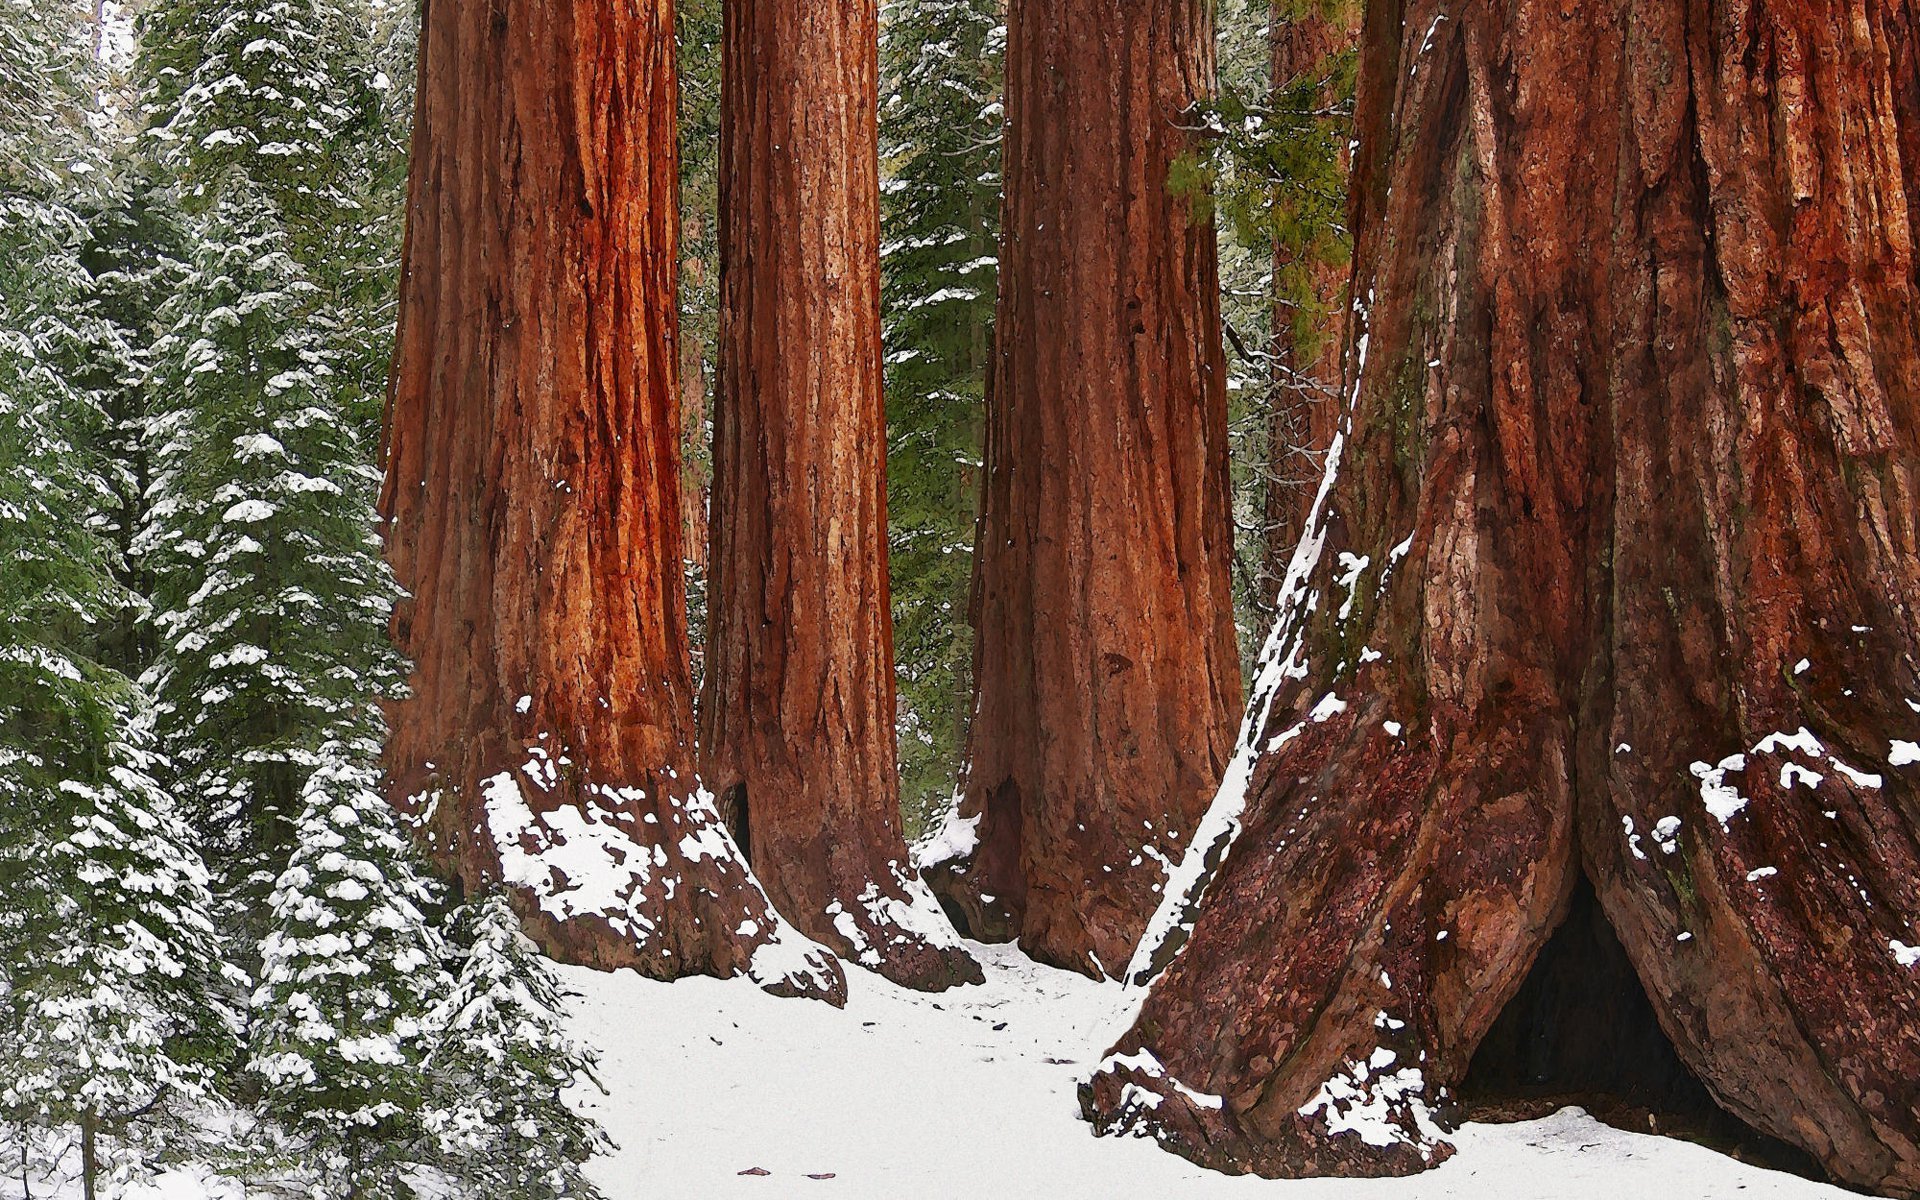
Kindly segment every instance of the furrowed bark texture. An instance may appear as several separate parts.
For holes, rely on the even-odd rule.
[[[503,881],[545,948],[569,961],[665,976],[750,972],[773,989],[837,997],[844,987],[837,961],[781,924],[698,784],[684,612],[676,364],[677,172],[672,7],[664,0],[506,0],[486,5],[433,0],[423,13],[422,69],[383,513],[389,518],[388,554],[411,599],[395,614],[395,639],[415,664],[411,695],[393,708],[389,784],[397,803],[420,816],[433,855],[469,889]]]
[[[1103,1128],[1138,1130],[1209,1166],[1272,1174],[1412,1172],[1449,1152],[1430,1122],[1587,874],[1680,1057],[1726,1109],[1752,1127],[1803,1148],[1842,1182],[1889,1195],[1920,1196],[1920,765],[1919,327],[1914,245],[1920,130],[1914,71],[1920,24],[1907,0],[1476,2],[1373,5],[1363,43],[1355,296],[1374,300],[1358,317],[1348,444],[1287,593],[1230,779],[1135,967],[1149,974],[1179,950],[1082,1103]]]
[[[877,5],[873,0],[736,0],[724,12],[721,177],[721,363],[715,434],[716,481],[706,690],[701,714],[706,773],[776,906],[810,936],[906,985],[932,990],[982,978],[925,887],[909,870],[900,807],[887,549],[886,446],[880,315]]]
[[[1166,861],[1179,858],[1226,762],[1240,689],[1231,600],[1225,404],[1214,233],[1168,185],[1171,165],[1190,145],[1183,114],[1212,88],[1212,6],[1202,0],[1014,0],[1008,18],[1006,184],[995,368],[990,387],[984,508],[975,566],[976,712],[958,812],[925,864],[927,876],[967,933],[993,941],[1015,938],[1037,959],[1098,975],[1120,969],[1158,901]]]
[[[1273,399],[1268,428],[1268,481],[1264,498],[1265,557],[1260,594],[1266,604],[1276,599],[1319,482],[1341,409],[1339,404],[1346,286],[1351,268],[1345,264],[1314,262],[1307,267],[1316,314],[1310,324],[1310,337],[1301,337],[1299,316],[1291,300],[1276,304],[1272,317]],[[1331,17],[1313,0],[1273,0],[1270,10],[1271,74],[1276,105],[1293,82],[1321,75],[1335,56],[1351,52],[1358,43],[1360,4],[1344,5]],[[1296,266],[1296,249],[1276,240],[1273,267],[1276,281]],[[1322,91],[1320,104],[1330,107],[1337,98]]]

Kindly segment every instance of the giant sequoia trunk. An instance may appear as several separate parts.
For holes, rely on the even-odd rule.
[[[397,802],[419,815],[436,858],[468,888],[504,881],[542,944],[560,957],[603,967],[631,966],[654,976],[749,972],[775,990],[840,995],[839,964],[776,917],[697,780],[683,590],[677,378],[675,83],[671,7],[667,0],[505,0],[487,5],[431,0],[425,11],[401,319],[383,500],[392,565],[411,598],[395,615],[395,639],[415,663],[411,694],[393,709],[389,783]]]
[[[1260,591],[1263,603],[1275,600],[1319,481],[1338,418],[1345,288],[1350,272],[1346,264],[1310,257],[1302,261],[1300,249],[1281,238],[1274,243],[1273,279],[1281,290],[1272,315],[1272,403],[1268,421],[1268,473],[1264,493],[1265,554]],[[1299,81],[1323,80],[1315,100],[1329,111],[1341,99],[1332,93],[1330,69],[1338,57],[1352,53],[1359,36],[1360,3],[1340,3],[1328,10],[1320,0],[1271,0],[1269,30],[1273,104],[1284,104]],[[1282,281],[1304,274],[1305,305],[1287,293]]]
[[[777,907],[809,935],[900,982],[925,989],[982,979],[923,884],[908,872],[900,806],[887,554],[886,445],[880,318],[877,0],[735,0],[724,10],[721,177],[721,353],[714,450],[716,478],[706,690],[702,713],[707,776]]]
[[[1181,855],[1226,762],[1240,686],[1230,590],[1225,405],[1214,234],[1168,186],[1171,164],[1190,147],[1185,111],[1212,87],[1212,30],[1209,0],[1016,0],[1010,5],[1001,279],[986,455],[987,484],[975,566],[976,712],[958,811],[924,859],[928,877],[966,930],[984,939],[1014,938],[1041,960],[1097,974],[1120,969],[1157,903],[1167,863]]]
[[[1586,879],[1679,1059],[1733,1117],[1803,1149],[1839,1180],[1891,1195],[1920,1196],[1920,496],[1920,328],[1913,230],[1920,187],[1919,16],[1907,1],[1409,0],[1372,6],[1364,36],[1356,201],[1358,317],[1345,441],[1293,566],[1235,766],[1134,966],[1148,976],[1178,951],[1082,1102],[1100,1127],[1146,1131],[1199,1162],[1263,1174],[1407,1172],[1446,1156],[1439,1114]]]

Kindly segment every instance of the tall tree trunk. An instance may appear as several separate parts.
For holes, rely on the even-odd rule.
[[[1135,966],[1148,974],[1185,942],[1082,1102],[1103,1128],[1149,1128],[1180,1153],[1226,1169],[1274,1174],[1415,1171],[1449,1152],[1424,1115],[1444,1103],[1586,876],[1680,1057],[1732,1115],[1804,1149],[1842,1181],[1891,1195],[1920,1195],[1920,846],[1920,313],[1912,229],[1920,185],[1920,115],[1912,82],[1920,19],[1907,0],[1825,0],[1795,5],[1677,0],[1408,0],[1371,6],[1363,48],[1356,211],[1359,313],[1345,461],[1327,479],[1263,672],[1230,779]]]
[[[682,472],[683,546],[690,567],[704,576],[708,566],[710,470],[697,455],[682,455],[685,459]],[[701,436],[700,430],[706,424],[709,389],[706,349],[700,336],[682,327],[680,361],[682,402],[681,417],[683,428],[696,443]],[[699,257],[688,255],[682,259],[682,271],[696,280],[694,291],[707,277],[707,263]],[[689,230],[687,241],[699,236]]]
[[[500,0],[490,6],[431,0],[425,11],[399,346],[389,418],[388,474],[383,495],[390,559],[410,598],[395,615],[395,640],[416,664],[409,697],[394,707],[389,780],[396,801],[421,815],[435,856],[469,888],[504,879],[536,937],[560,958],[663,976],[748,972],[774,990],[840,996],[839,964],[776,917],[697,779],[685,619],[676,354],[677,178],[673,28],[668,0]]]
[[[705,677],[705,621],[709,579],[709,521],[711,486],[710,440],[706,432],[709,394],[708,353],[698,326],[683,319],[680,330],[682,531],[687,579],[699,589],[689,596],[689,615],[692,622],[690,656],[692,675],[696,691]],[[681,268],[683,273],[682,295],[700,295],[708,266],[702,258],[683,253]],[[682,248],[701,236],[690,227],[683,229]],[[683,207],[683,219],[699,219]],[[723,821],[728,818],[723,805],[720,810]]]
[[[98,1175],[97,1132],[98,1120],[92,1112],[86,1112],[81,1115],[81,1161],[83,1200],[96,1200]],[[22,1142],[22,1154],[26,1154],[26,1143]]]
[[[925,857],[927,876],[969,933],[994,940],[1015,937],[1038,959],[1095,974],[1118,970],[1130,953],[1225,766],[1240,683],[1231,597],[1225,397],[1214,232],[1169,185],[1172,164],[1194,146],[1183,124],[1213,84],[1212,5],[1204,0],[1012,0],[1009,22],[1002,269],[986,453],[988,475],[975,564],[976,712],[959,809]]]
[[[933,989],[982,979],[922,883],[909,874],[901,822],[887,550],[886,443],[880,319],[877,21],[876,0],[735,0],[725,8],[722,93],[720,390],[716,405],[716,491],[703,742],[706,769],[776,906],[810,936],[905,985]]]
[[[1316,259],[1300,261],[1300,248],[1276,238],[1273,267],[1276,288],[1294,272],[1308,275],[1309,309],[1304,312],[1284,294],[1278,295],[1272,316],[1273,397],[1268,426],[1268,460],[1263,517],[1266,542],[1259,599],[1269,606],[1275,601],[1306,518],[1338,420],[1345,289],[1351,269],[1345,264]],[[1279,105],[1294,82],[1323,76],[1336,56],[1352,51],[1359,36],[1360,3],[1341,3],[1330,14],[1318,0],[1272,0],[1270,15],[1272,102]],[[1328,108],[1339,99],[1323,86],[1318,100]]]

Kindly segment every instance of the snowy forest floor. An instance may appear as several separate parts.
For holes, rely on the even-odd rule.
[[[1411,1180],[1274,1182],[1207,1173],[1141,1140],[1096,1139],[1078,1116],[1075,1089],[1112,1039],[1139,995],[1035,964],[1010,947],[972,945],[987,972],[986,984],[931,996],[909,992],[850,966],[851,1003],[841,1012],[819,1003],[773,999],[744,981],[686,980],[672,985],[569,968],[564,981],[577,991],[575,1034],[602,1050],[601,1075],[611,1095],[586,1101],[622,1148],[593,1172],[610,1200],[650,1197],[880,1200],[985,1197],[1087,1198],[1264,1196],[1279,1200],[1405,1200],[1416,1197],[1530,1200],[1846,1197],[1851,1193],[1741,1163],[1690,1143],[1618,1131],[1572,1108],[1544,1120],[1507,1125],[1470,1124],[1455,1134],[1458,1156],[1435,1172]]]
[[[1433,1173],[1407,1180],[1269,1181],[1208,1173],[1142,1140],[1095,1138],[1079,1117],[1074,1091],[1123,1025],[1140,994],[1035,964],[1011,947],[969,944],[987,972],[986,984],[933,995],[910,992],[849,964],[850,1004],[842,1011],[811,1001],[774,999],[744,980],[691,979],[665,985],[636,976],[561,967],[563,982],[575,992],[573,1034],[601,1051],[600,1075],[610,1094],[582,1088],[574,1097],[604,1124],[621,1149],[591,1170],[609,1200],[730,1200],[915,1200],[1269,1197],[1273,1200],[1694,1200],[1806,1200],[1851,1197],[1849,1192],[1745,1164],[1695,1144],[1615,1130],[1572,1108],[1537,1122],[1468,1125],[1454,1135],[1457,1157]],[[198,1170],[174,1172],[121,1193],[128,1200],[247,1200],[237,1183]],[[35,1200],[79,1200],[75,1180],[37,1182]],[[0,1200],[17,1200],[19,1184],[0,1179]]]

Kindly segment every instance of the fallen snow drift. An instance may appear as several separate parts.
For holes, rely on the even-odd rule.
[[[695,979],[664,985],[635,976],[566,968],[564,981],[579,993],[574,1032],[602,1050],[601,1075],[612,1095],[581,1097],[622,1148],[594,1172],[610,1200],[650,1197],[871,1198],[1021,1197],[1066,1198],[1264,1196],[1287,1200],[1449,1197],[1477,1200],[1615,1200],[1630,1196],[1780,1198],[1845,1197],[1851,1193],[1742,1164],[1694,1144],[1612,1130],[1573,1108],[1541,1121],[1505,1126],[1470,1125],[1453,1136],[1459,1155],[1437,1171],[1409,1180],[1268,1181],[1207,1173],[1141,1140],[1097,1139],[1079,1118],[1074,1088],[1103,1054],[1140,994],[1036,965],[1010,948],[968,943],[988,976],[985,984],[929,997],[901,989],[864,970],[849,969],[849,1007],[770,998],[748,982]]]

